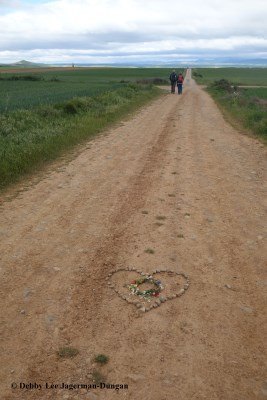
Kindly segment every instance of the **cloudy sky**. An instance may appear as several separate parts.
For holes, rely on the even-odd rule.
[[[174,0],[0,0],[0,63],[14,62],[24,59],[35,62],[54,63],[121,63],[128,64],[143,63],[147,64],[176,63],[215,62],[237,60],[253,63],[254,59],[267,65],[267,0],[192,0],[188,1]]]

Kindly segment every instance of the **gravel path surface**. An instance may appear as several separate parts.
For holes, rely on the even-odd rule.
[[[266,314],[266,281],[265,269],[266,215],[264,206],[266,159],[266,151],[259,142],[238,132],[225,121],[214,102],[192,79],[189,70],[182,96],[167,93],[131,117],[88,144],[77,157],[60,169],[55,170],[14,199],[2,202],[0,219],[2,351],[1,386],[2,400],[54,399],[209,400],[250,400],[266,398],[267,386],[265,382],[266,352],[264,341]],[[107,275],[114,269],[131,267],[149,273],[156,269],[165,269],[186,274],[190,280],[190,287],[183,296],[165,302],[159,307],[143,313],[117,295],[107,284]],[[45,388],[45,384],[92,384],[95,369],[103,375],[102,381],[114,384],[129,384],[128,390],[95,389],[88,392],[83,388],[76,390]],[[80,351],[74,358],[59,357],[56,352],[63,347],[72,347]],[[11,382],[43,385],[41,389],[10,389]],[[103,366],[96,365],[92,359],[99,353],[109,355],[109,362]]]

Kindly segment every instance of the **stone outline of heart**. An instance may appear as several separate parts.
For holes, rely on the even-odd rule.
[[[108,283],[109,288],[113,289],[118,295],[120,297],[128,303],[133,304],[142,312],[147,312],[154,308],[156,308],[166,301],[174,299],[183,295],[189,287],[190,283],[188,276],[186,274],[172,270],[162,269],[157,269],[149,273],[145,273],[139,269],[128,267],[130,268],[118,268],[114,270],[109,273],[106,279]],[[173,273],[177,275],[182,276],[186,281],[186,282],[181,290],[178,293],[164,297],[164,300],[157,299],[155,303],[148,307],[143,306],[139,301],[135,300],[129,300],[126,295],[121,294],[119,290],[114,286],[116,286],[110,279],[114,274],[121,271],[137,272],[142,276],[148,276],[164,272],[169,273]]]

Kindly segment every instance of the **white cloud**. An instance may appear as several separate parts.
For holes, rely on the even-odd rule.
[[[55,61],[58,53],[58,62],[64,57],[76,56],[74,50],[78,52],[74,61],[85,60],[80,50],[86,50],[87,57],[95,57],[96,62],[105,55],[117,57],[131,57],[135,55],[158,53],[158,59],[161,53],[168,52],[201,55],[205,51],[220,55],[235,55],[246,48],[248,56],[252,56],[253,52],[263,54],[262,58],[267,57],[267,39],[266,30],[267,4],[265,0],[256,0],[252,1],[244,0],[205,0],[202,5],[198,0],[192,0],[187,3],[180,0],[84,0],[58,0],[30,6],[25,4],[23,0],[15,3],[17,8],[0,13],[0,55],[1,61],[15,61],[16,57],[25,59],[27,55],[34,55],[36,51],[40,50],[43,61],[49,61],[53,54],[51,61]],[[7,2],[0,0],[0,6]]]

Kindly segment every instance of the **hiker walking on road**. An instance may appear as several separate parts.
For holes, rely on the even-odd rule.
[[[183,73],[179,73],[177,80],[178,94],[178,95],[182,94],[182,93],[184,78],[182,74]]]
[[[171,83],[171,93],[175,93],[175,87],[177,80],[177,75],[174,69],[172,72],[173,73],[171,73],[169,78]]]

